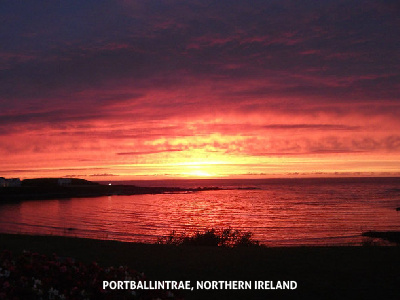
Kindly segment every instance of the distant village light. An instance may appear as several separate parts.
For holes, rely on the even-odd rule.
[[[112,184],[111,183],[107,184],[111,186]]]

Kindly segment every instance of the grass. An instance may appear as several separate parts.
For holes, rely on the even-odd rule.
[[[400,293],[400,247],[297,247],[277,248],[255,247],[191,247],[160,244],[143,244],[50,236],[37,236],[0,234],[0,250],[8,249],[17,254],[25,249],[48,255],[55,253],[61,256],[73,257],[84,262],[95,261],[104,266],[111,266],[127,265],[145,274],[153,280],[190,280],[194,282],[198,280],[292,280],[298,281],[298,288],[294,291],[265,290],[261,291],[200,291],[186,292],[184,299],[297,299],[301,296],[316,299],[396,299]]]

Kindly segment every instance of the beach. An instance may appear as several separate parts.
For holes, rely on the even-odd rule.
[[[4,198],[0,207],[0,232],[5,233],[41,235],[53,235],[132,242],[155,243],[158,238],[167,236],[173,231],[177,234],[191,234],[213,228],[218,229],[230,228],[253,233],[253,238],[270,247],[303,246],[351,246],[361,245],[364,241],[363,232],[372,231],[400,231],[399,212],[395,210],[400,204],[400,178],[318,178],[312,179],[217,180],[158,181],[150,182],[126,182],[126,184],[70,186],[56,186],[5,188],[2,192]],[[30,199],[41,196],[53,195],[52,200],[46,197],[28,201],[11,201],[24,194],[32,195]],[[40,193],[25,193],[28,188],[37,189]],[[64,197],[57,198],[61,193]]]
[[[13,273],[15,286],[19,280],[46,282],[42,287],[49,299],[56,299],[63,292],[67,299],[297,299],[396,299],[400,293],[400,247],[383,239],[391,232],[398,232],[398,178],[375,179],[333,179],[234,181],[200,181],[176,182],[180,186],[165,187],[173,182],[154,182],[155,186],[139,187],[135,185],[100,185],[87,188],[97,193],[88,196],[84,187],[53,187],[55,191],[66,196],[26,201],[21,200],[5,201],[0,208],[0,253],[14,257],[14,261],[27,263]],[[196,243],[181,245],[165,244],[170,234],[179,240],[180,234],[192,235],[214,227],[220,234],[224,228],[233,232],[250,233],[252,243],[237,247],[214,247]],[[13,267],[4,267],[0,274],[1,285],[8,284],[7,271],[13,272]],[[55,288],[47,281],[52,277],[56,278],[56,284],[63,288]],[[46,193],[33,194],[36,198],[48,193],[49,187],[45,187]],[[16,195],[26,194],[22,188]],[[77,276],[78,282],[69,281]]]
[[[274,1],[204,1],[198,0],[176,1],[156,0],[38,1],[0,1],[0,295],[0,300],[54,300],[299,299],[400,299],[400,118],[399,1]]]
[[[88,263],[95,261],[102,266],[113,266],[126,265],[140,272],[144,272],[147,278],[154,280],[191,281],[193,286],[198,281],[273,281],[297,281],[297,288],[293,290],[266,289],[260,290],[251,289],[235,290],[209,290],[179,291],[184,299],[295,299],[301,296],[313,299],[396,299],[400,292],[400,277],[398,272],[400,265],[400,247],[379,247],[375,246],[353,247],[256,247],[242,248],[196,247],[133,243],[52,236],[40,236],[0,234],[0,250],[7,249],[16,254],[26,250],[46,255],[56,254],[63,257],[71,257],[77,260]]]

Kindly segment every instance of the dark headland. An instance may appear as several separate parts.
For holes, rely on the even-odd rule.
[[[390,242],[395,243],[398,245],[400,245],[400,231],[370,231],[366,232],[363,232],[362,235],[366,237],[373,238],[377,238],[386,240]]]
[[[205,188],[185,189],[174,187],[143,187],[132,185],[106,185],[82,179],[74,178],[70,178],[66,179],[62,178],[39,178],[35,179],[26,179],[21,182],[20,186],[0,187],[0,203],[12,201],[31,200],[39,200],[60,199],[71,198],[94,197],[113,195],[127,195],[150,194],[172,193],[204,191],[204,190],[219,189],[217,188]]]

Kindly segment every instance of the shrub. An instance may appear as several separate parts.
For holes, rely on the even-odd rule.
[[[252,239],[252,232],[243,232],[239,230],[236,230],[229,228],[226,229],[209,229],[202,232],[197,232],[193,235],[187,235],[185,234],[177,235],[175,231],[172,231],[168,236],[164,237],[158,239],[157,243],[160,244],[176,245],[193,246],[208,246],[231,247],[241,247],[260,246],[259,241]]]

